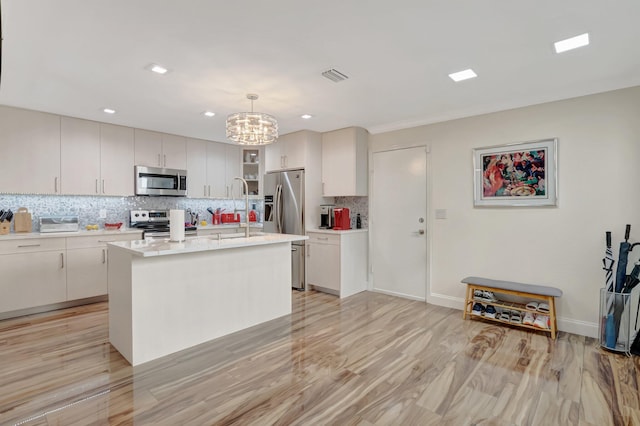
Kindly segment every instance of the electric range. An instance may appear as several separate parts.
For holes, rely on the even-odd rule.
[[[143,230],[143,239],[156,238],[170,238],[170,214],[169,210],[130,210],[130,227]],[[197,236],[197,226],[185,226],[185,236]]]

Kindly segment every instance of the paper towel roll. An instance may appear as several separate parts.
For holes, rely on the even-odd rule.
[[[170,210],[170,240],[172,241],[181,242],[185,240],[185,215],[184,210]]]

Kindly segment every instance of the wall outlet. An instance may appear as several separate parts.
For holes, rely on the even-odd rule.
[[[106,209],[100,209],[99,212],[99,218],[104,219],[107,217],[107,213]]]

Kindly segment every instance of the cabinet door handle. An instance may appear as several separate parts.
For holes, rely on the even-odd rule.
[[[102,192],[103,194],[107,193],[105,191],[105,179],[102,179]]]
[[[21,248],[34,247],[38,247],[41,245],[39,244],[27,244],[23,245],[19,245],[16,247]]]
[[[162,165],[161,160],[161,154],[158,154],[157,161],[158,166],[161,166]]]
[[[95,193],[97,194],[99,193],[98,180],[99,179],[95,179]]]
[[[208,195],[210,198],[211,194],[211,187],[212,186],[208,185]]]
[[[106,262],[106,251],[104,248],[102,251],[102,263],[105,264]]]
[[[203,196],[205,196],[206,198],[207,194],[207,185],[204,185],[203,188]]]
[[[58,178],[57,175],[54,179],[54,193],[58,193]]]
[[[165,168],[167,165],[167,163],[166,154],[164,154],[164,161],[163,163]]]
[[[317,237],[318,240],[328,241],[328,237]]]
[[[60,253],[61,267],[61,269],[64,269],[64,253]]]
[[[307,245],[306,249],[307,257],[311,257],[310,248],[311,250],[311,244]]]
[[[322,182],[322,193],[324,196],[325,192],[325,184],[326,183]]]

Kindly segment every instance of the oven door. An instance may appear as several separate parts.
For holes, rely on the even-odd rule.
[[[187,174],[186,170],[158,168],[143,166],[135,166],[135,195],[176,196],[186,196],[186,189],[187,185],[186,180]]]

